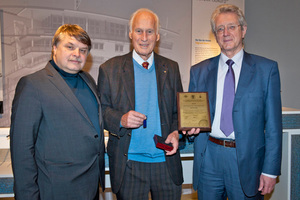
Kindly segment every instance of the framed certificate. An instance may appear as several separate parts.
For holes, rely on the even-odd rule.
[[[211,130],[210,110],[209,107],[208,93],[206,92],[178,92],[177,95],[178,118],[178,130],[189,130],[193,128],[200,128],[201,133],[202,132],[210,132]]]

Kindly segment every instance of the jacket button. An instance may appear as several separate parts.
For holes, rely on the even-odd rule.
[[[131,136],[131,133],[128,133],[128,136]]]
[[[94,138],[98,138],[98,135],[94,135]]]
[[[124,154],[124,156],[127,156],[127,154]]]

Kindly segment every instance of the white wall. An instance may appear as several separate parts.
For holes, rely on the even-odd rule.
[[[245,40],[245,49],[251,53],[258,54],[277,61],[279,65],[281,80],[282,102],[284,107],[300,108],[300,66],[299,62],[300,32],[299,18],[300,2],[299,0],[263,0],[257,1],[245,0],[245,16],[248,24],[248,28]]]

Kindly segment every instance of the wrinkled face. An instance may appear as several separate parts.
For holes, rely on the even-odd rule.
[[[88,54],[88,47],[87,45],[80,42],[75,38],[68,35],[64,35],[62,39],[58,44],[57,46],[53,46],[54,53],[53,55],[53,59],[57,66],[66,72],[73,74],[78,73],[84,67]]]
[[[222,53],[224,53],[227,57],[231,58],[242,49],[243,45],[243,39],[245,36],[247,28],[246,26],[243,27],[243,31],[238,21],[238,16],[234,13],[222,13],[215,19],[216,31],[216,39],[221,49]]]
[[[142,59],[147,60],[150,56],[154,48],[156,43],[159,39],[160,38],[159,34],[155,33],[157,32],[156,27],[155,20],[154,16],[150,13],[146,12],[139,12],[134,19],[132,26],[132,32],[129,32],[129,36],[132,41],[133,46],[138,55],[140,55]]]

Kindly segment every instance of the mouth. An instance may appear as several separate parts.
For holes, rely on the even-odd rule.
[[[233,40],[230,38],[224,38],[223,41],[225,43],[231,42]]]
[[[82,62],[79,60],[70,60],[68,61],[76,64],[80,64]]]
[[[140,47],[143,48],[148,48],[149,44],[140,44]]]

